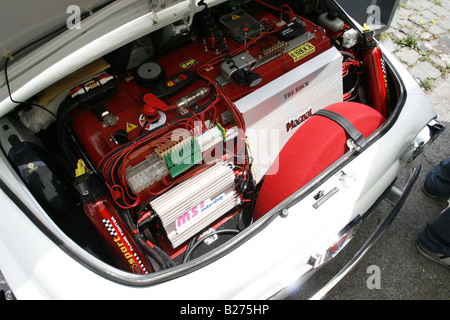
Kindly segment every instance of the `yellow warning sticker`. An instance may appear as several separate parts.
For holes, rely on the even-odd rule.
[[[288,52],[290,56],[294,59],[294,62],[296,62],[315,52],[315,48],[311,43],[307,42],[299,46]]]
[[[137,128],[138,126],[129,122],[126,122],[126,131],[127,133]]]
[[[235,14],[231,14],[231,18],[233,21],[239,19],[240,17],[240,16]]]

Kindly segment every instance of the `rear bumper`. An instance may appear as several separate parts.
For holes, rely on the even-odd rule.
[[[361,224],[365,222],[383,200],[387,200],[394,204],[391,210],[385,214],[384,218],[377,226],[364,243],[360,247],[349,261],[329,280],[323,286],[323,282],[317,281],[317,274],[320,274],[323,266],[318,269],[312,269],[303,275],[293,283],[292,283],[271,296],[270,299],[284,299],[289,295],[296,291],[301,290],[301,298],[313,300],[318,300],[323,298],[359,263],[364,256],[380,238],[389,227],[396,217],[408,196],[419,175],[421,167],[419,166],[414,169],[405,183],[402,190],[392,184],[377,200],[371,208],[362,216],[357,228],[361,228]],[[326,263],[327,269],[329,265],[335,263],[338,257]],[[355,238],[360,237],[366,234],[357,232]],[[361,239],[355,239],[351,241],[360,243]]]

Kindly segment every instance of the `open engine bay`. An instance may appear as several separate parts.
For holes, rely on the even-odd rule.
[[[341,101],[357,101],[371,106],[387,118],[392,107],[395,93],[389,90],[386,67],[369,30],[362,35],[342,22],[334,13],[325,11],[320,1],[299,1],[292,4],[257,0],[239,5],[227,2],[211,8],[201,1],[203,8],[195,17],[188,29],[182,24],[172,24],[114,51],[42,92],[34,102],[44,108],[31,107],[25,103],[0,121],[2,147],[10,162],[44,210],[75,241],[101,259],[125,271],[146,274],[169,268],[201,256],[249,226],[256,219],[253,210],[260,186],[267,174],[273,174],[279,152],[300,126],[319,110]]]

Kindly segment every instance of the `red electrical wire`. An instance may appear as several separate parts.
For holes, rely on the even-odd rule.
[[[143,138],[136,141],[120,150],[114,150],[107,154],[100,162],[98,169],[102,174],[111,193],[116,204],[122,208],[129,209],[138,205],[140,200],[140,195],[131,195],[125,181],[125,170],[121,166],[130,154],[152,140],[153,146],[157,145],[162,146],[166,143],[170,146],[171,140],[168,140],[168,136],[173,132],[174,128],[182,126],[189,132],[195,136],[196,122],[200,122],[202,126],[199,131],[207,129],[205,125],[206,112],[212,112],[212,120],[214,120],[217,112],[216,105],[220,101],[224,102],[231,113],[236,123],[238,130],[237,145],[234,152],[235,157],[241,155],[245,147],[245,123],[242,115],[233,102],[216,84],[215,79],[209,79],[204,71],[212,68],[217,64],[221,62],[228,56],[234,56],[255,44],[263,37],[270,35],[275,31],[264,32],[247,42],[246,45],[240,47],[231,52],[216,56],[214,58],[198,68],[197,73],[215,89],[216,97],[205,109],[188,119],[181,119],[174,122],[169,126],[160,131],[150,134]],[[203,164],[189,171],[180,178],[173,181],[163,189],[156,192],[146,191],[152,195],[158,195],[164,192],[176,184],[206,169]],[[248,157],[245,155],[245,162],[241,169],[241,175],[247,176]],[[283,4],[280,9],[282,14],[283,10],[287,10],[291,19],[295,16],[287,4]],[[225,153],[221,160],[227,160],[233,156]],[[120,176],[116,176],[118,172],[121,172]]]

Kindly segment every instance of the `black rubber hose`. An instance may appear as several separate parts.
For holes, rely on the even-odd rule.
[[[185,255],[183,259],[183,263],[189,261],[190,257],[190,256],[195,249],[207,238],[211,236],[216,235],[230,233],[234,233],[236,234],[240,232],[239,230],[231,229],[224,229],[222,230],[217,230],[211,233],[204,236],[200,239],[187,251],[186,251]]]

